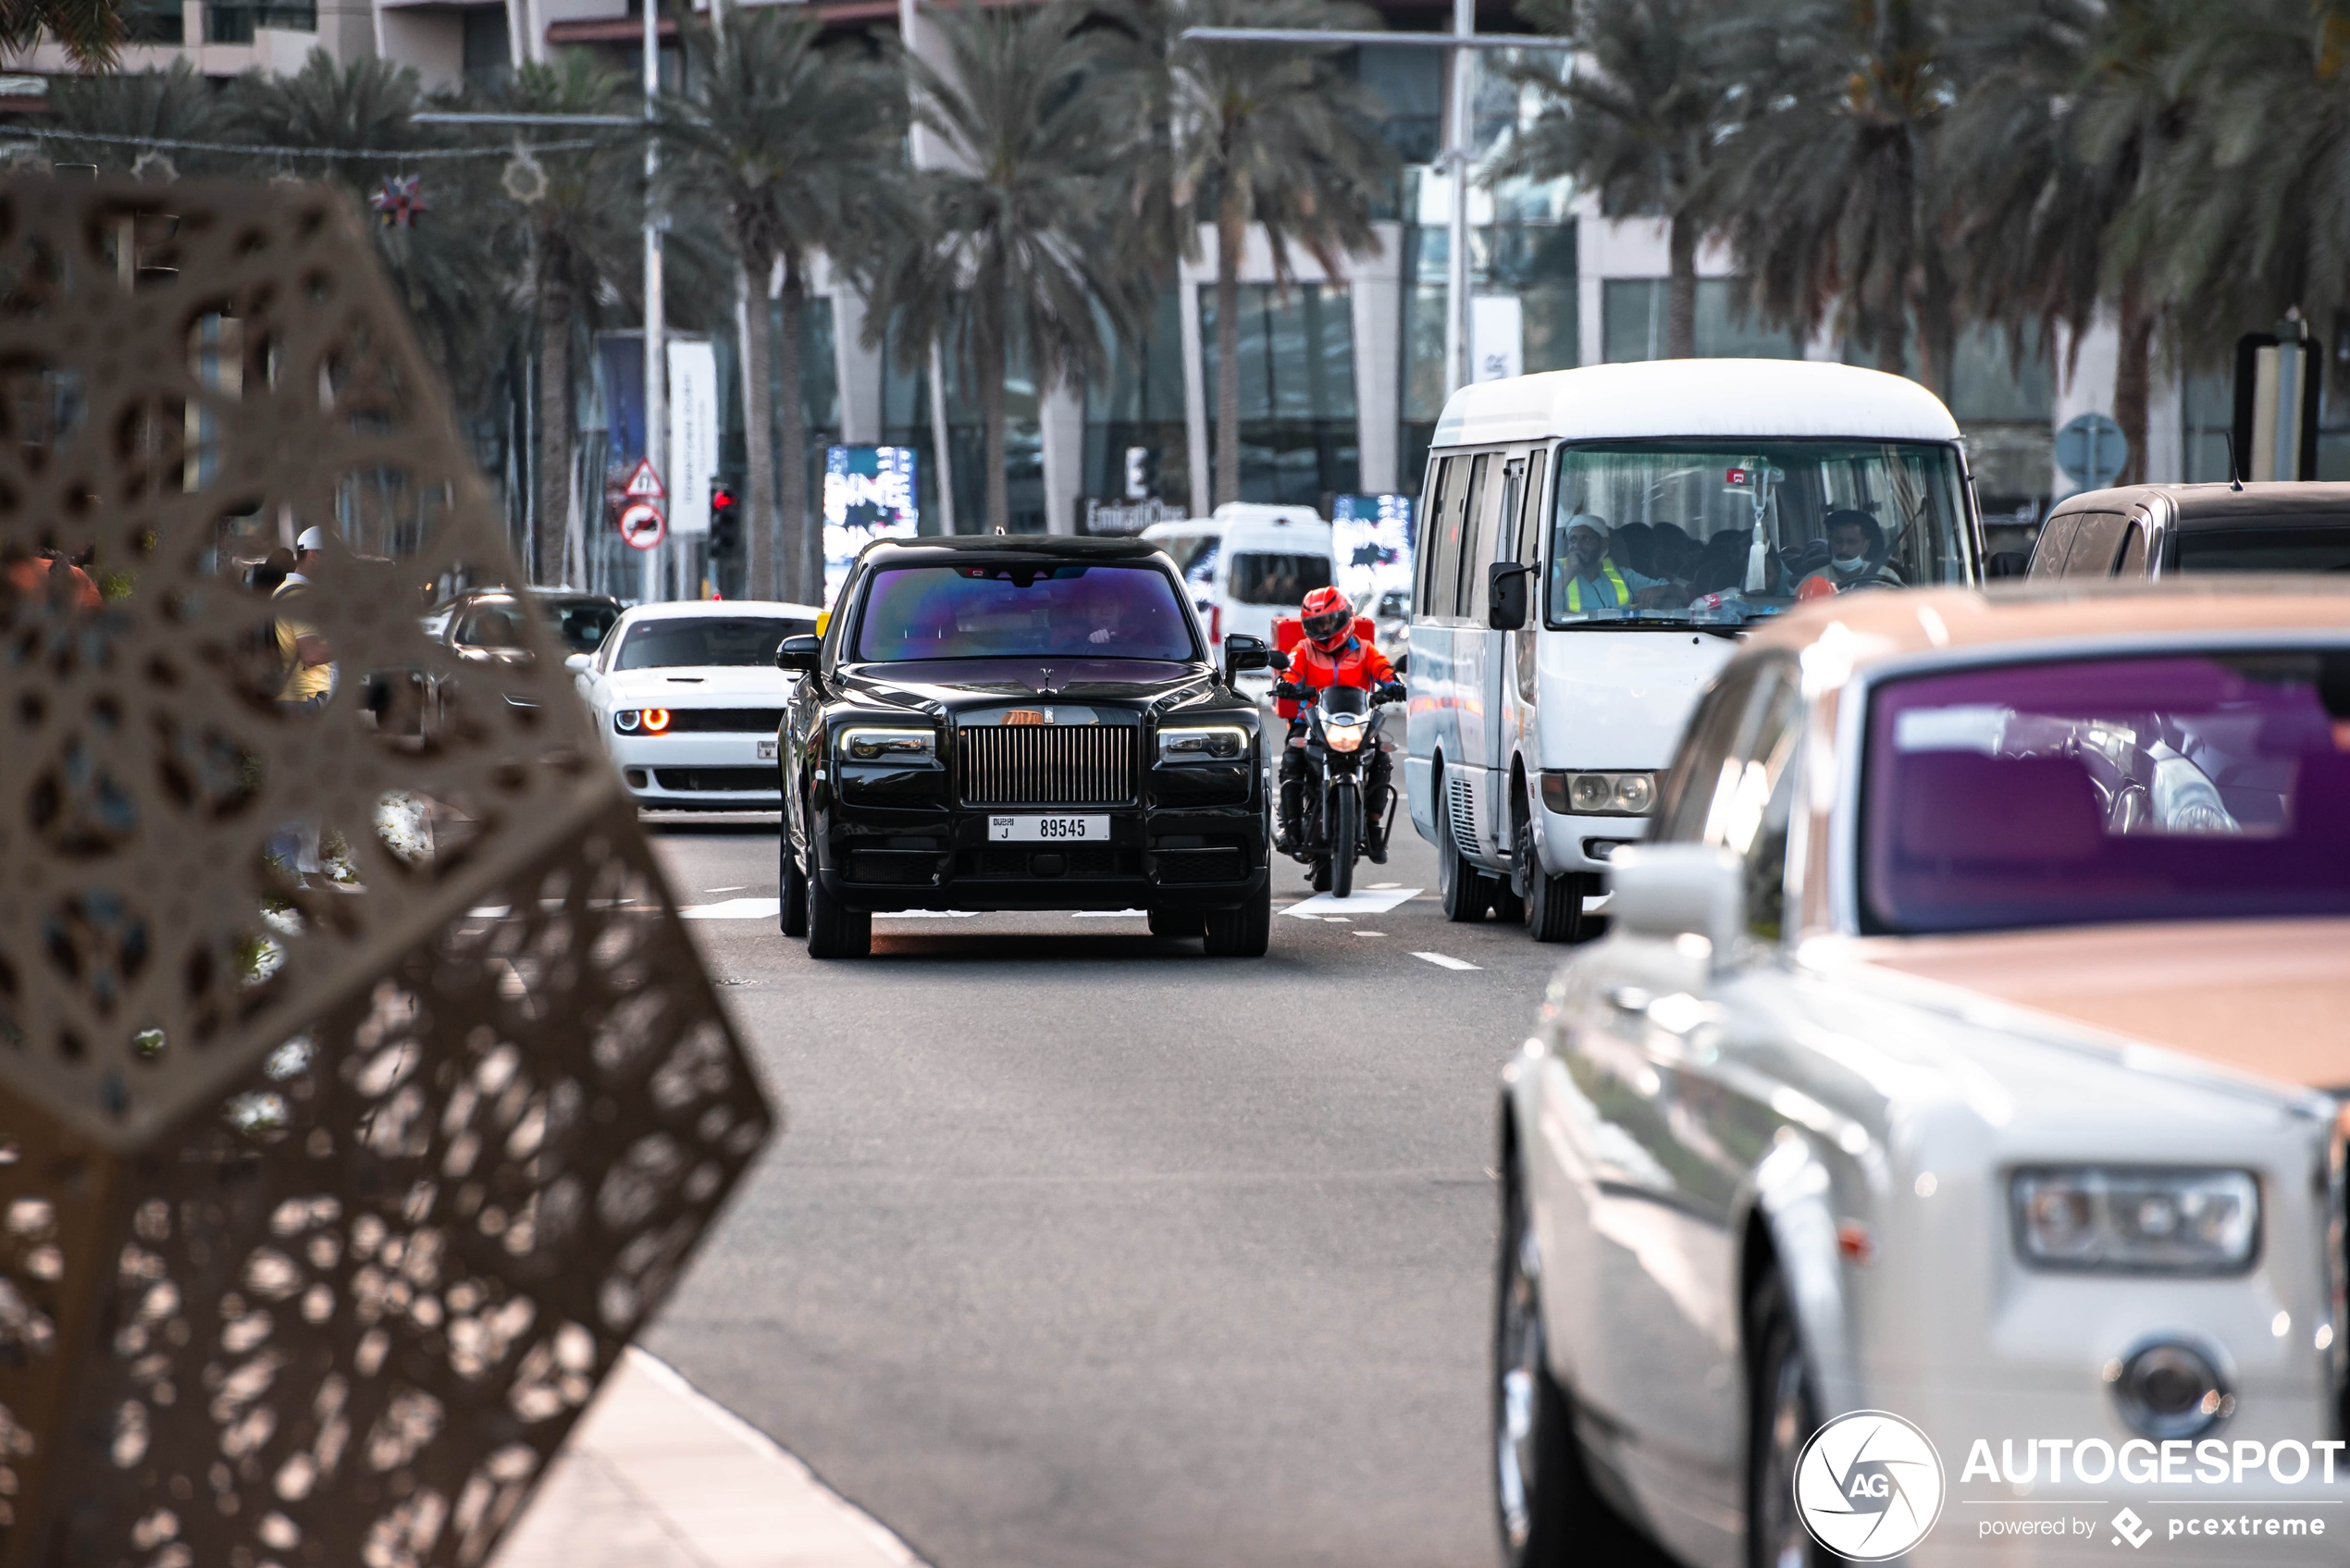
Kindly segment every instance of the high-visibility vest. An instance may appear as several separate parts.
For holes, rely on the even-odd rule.
[[[1628,606],[1631,591],[1612,559],[1603,557],[1601,565],[1602,573],[1616,597],[1615,604],[1602,608],[1624,608]],[[1566,590],[1566,608],[1570,613],[1582,612],[1579,589],[1581,578],[1576,575],[1568,580]]]

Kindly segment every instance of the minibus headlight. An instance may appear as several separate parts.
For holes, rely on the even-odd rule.
[[[1646,816],[1653,810],[1656,799],[1655,774],[1646,772],[1630,772],[1545,771],[1540,783],[1545,808],[1558,814],[1589,815]]]

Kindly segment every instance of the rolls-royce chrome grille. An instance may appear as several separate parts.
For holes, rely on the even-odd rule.
[[[983,807],[1100,807],[1130,804],[1136,796],[1137,729],[1127,725],[975,725],[957,732],[963,804]]]

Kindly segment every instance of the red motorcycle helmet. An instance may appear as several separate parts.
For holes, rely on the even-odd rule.
[[[1302,626],[1306,637],[1326,653],[1334,653],[1342,648],[1351,634],[1354,612],[1354,606],[1344,594],[1334,586],[1325,586],[1314,590],[1305,598],[1301,612]]]

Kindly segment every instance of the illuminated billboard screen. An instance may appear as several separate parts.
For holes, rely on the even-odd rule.
[[[825,602],[829,605],[860,551],[874,537],[916,535],[919,525],[918,453],[911,448],[872,445],[835,445],[827,448],[822,499],[825,559]]]
[[[1365,613],[1372,613],[1381,595],[1392,587],[1409,591],[1413,581],[1415,498],[1404,494],[1337,495],[1332,507],[1332,551],[1338,584]]]

